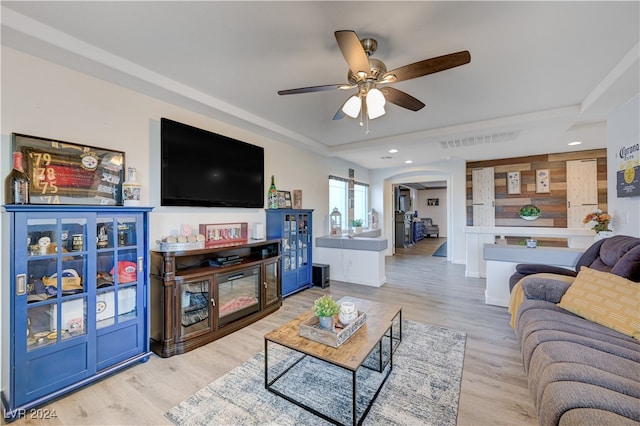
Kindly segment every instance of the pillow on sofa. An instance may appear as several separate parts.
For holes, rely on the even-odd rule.
[[[558,306],[581,317],[607,327],[634,338],[640,340],[640,285],[631,281],[611,273],[603,272],[588,268],[583,266],[572,284],[562,298]]]

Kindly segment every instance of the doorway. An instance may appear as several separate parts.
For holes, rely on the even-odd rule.
[[[407,242],[405,235],[398,235],[399,231],[405,233],[406,225],[399,228],[398,223],[394,223],[393,229],[394,253],[410,254],[431,256],[437,252],[436,256],[448,258],[447,236],[448,226],[449,206],[448,184],[446,180],[434,180],[432,181],[409,182],[393,184],[393,198],[394,222],[397,222],[397,218],[405,216],[411,223],[410,238]],[[428,217],[430,224],[435,226],[426,227]]]

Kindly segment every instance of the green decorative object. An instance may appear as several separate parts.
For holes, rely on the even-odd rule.
[[[526,205],[525,205],[520,208],[519,213],[520,217],[525,220],[534,220],[538,219],[541,215],[541,211],[537,206],[530,204]]]
[[[340,308],[336,301],[333,300],[332,296],[328,295],[323,295],[323,296],[315,300],[313,310],[316,316],[321,317],[332,317],[340,312]]]

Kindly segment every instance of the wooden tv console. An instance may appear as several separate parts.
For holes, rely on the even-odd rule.
[[[280,266],[280,238],[213,248],[182,251],[151,251],[150,286],[150,346],[152,351],[162,357],[168,357],[192,350],[244,327],[279,309],[282,304]]]

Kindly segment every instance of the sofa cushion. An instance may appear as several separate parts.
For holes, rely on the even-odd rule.
[[[611,270],[611,273],[624,277],[635,282],[640,282],[640,244],[629,251],[621,258],[616,263]]]
[[[594,270],[583,266],[576,279],[563,296],[558,306],[584,318],[640,340],[640,285],[614,274]]]
[[[614,414],[610,416],[604,415],[600,418],[606,418],[605,422],[599,422],[596,417],[580,425],[636,425],[640,420],[638,407],[640,400],[635,398],[593,385],[584,383],[567,381],[553,383],[546,387],[538,410],[538,420],[541,425],[558,425],[563,416],[576,409],[581,410],[586,407],[601,411],[605,411]],[[625,422],[617,423],[619,417],[625,418]]]
[[[605,410],[592,408],[576,408],[564,413],[559,420],[558,426],[582,426],[591,424],[596,425],[636,426],[640,426],[640,423],[633,420]]]

